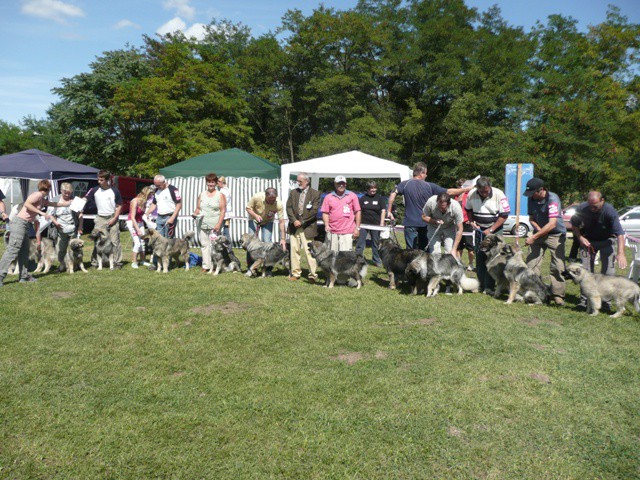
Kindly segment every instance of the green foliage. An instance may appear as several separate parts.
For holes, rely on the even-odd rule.
[[[554,14],[529,32],[507,23],[496,6],[481,12],[458,0],[360,0],[355,9],[341,10],[320,6],[307,16],[299,10],[286,11],[278,30],[254,38],[247,27],[224,20],[210,23],[204,41],[187,39],[180,33],[157,38],[145,37],[143,47],[106,52],[90,66],[90,71],[64,80],[56,91],[61,100],[49,110],[49,119],[38,125],[26,119],[22,128],[0,124],[0,149],[8,151],[42,144],[73,160],[128,174],[151,176],[161,167],[206,152],[237,146],[282,163],[356,148],[410,165],[420,160],[429,163],[430,179],[448,185],[459,176],[470,177],[480,173],[501,181],[506,163],[533,162],[539,175],[567,202],[581,198],[590,189],[600,189],[617,205],[640,201],[639,68],[640,25],[629,22],[617,7],[610,7],[606,21],[579,32],[574,20]]]

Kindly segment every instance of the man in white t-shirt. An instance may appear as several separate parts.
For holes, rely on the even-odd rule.
[[[105,170],[100,170],[97,175],[98,187],[93,188],[88,191],[85,197],[87,201],[94,199],[97,210],[97,214],[94,221],[94,228],[103,228],[107,230],[110,238],[115,248],[116,252],[115,256],[116,268],[122,268],[122,251],[120,241],[119,216],[121,212],[123,203],[121,195],[118,189],[112,186],[112,180],[111,173]],[[97,266],[97,262],[94,249],[92,256],[92,266]],[[81,221],[78,232],[82,234],[83,230]]]

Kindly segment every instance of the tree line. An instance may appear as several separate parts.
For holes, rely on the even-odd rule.
[[[19,127],[0,120],[0,154],[27,148],[41,148],[69,159],[127,175],[150,176],[163,167],[207,152],[237,147],[281,164],[354,149],[410,165],[423,160],[429,167],[429,179],[451,187],[457,178],[483,174],[502,184],[506,163],[534,163],[536,171],[566,203],[580,200],[590,188],[601,189],[616,206],[640,202],[640,88],[638,64],[640,25],[629,22],[619,9],[610,5],[606,21],[580,32],[574,19],[554,14],[528,31],[507,23],[496,6],[481,13],[460,0],[361,0],[353,10],[337,10],[320,6],[306,17],[300,10],[287,10],[277,31],[254,37],[248,27],[227,21],[211,21],[204,40],[189,39],[178,33],[159,37],[143,36],[143,44],[102,53],[90,66],[90,71],[63,79],[54,90],[60,100],[51,106],[45,119],[26,118]]]

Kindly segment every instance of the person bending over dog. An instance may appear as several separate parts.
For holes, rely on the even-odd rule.
[[[602,275],[615,275],[616,252],[614,252],[614,247],[617,243],[617,261],[619,268],[624,269],[627,265],[624,249],[624,231],[621,226],[617,212],[611,204],[606,203],[601,193],[597,191],[590,191],[587,201],[579,205],[576,210],[576,214],[571,218],[572,229],[574,237],[578,239],[581,249],[580,255],[583,267],[589,272],[594,273],[596,252],[600,252],[601,270]],[[580,307],[587,307],[586,297],[581,295]]]
[[[10,266],[13,261],[17,260],[20,273],[20,283],[33,282],[37,280],[28,273],[28,265],[30,241],[28,234],[28,228],[30,223],[35,224],[36,233],[39,230],[37,216],[42,214],[42,208],[49,206],[62,206],[69,205],[71,201],[49,202],[47,196],[51,188],[50,180],[42,180],[38,182],[38,191],[33,193],[28,196],[19,212],[10,224],[10,237],[4,253],[0,261],[0,286],[2,286]],[[50,220],[51,216],[48,214],[44,214],[46,220]],[[39,233],[37,237],[38,247],[40,243]]]

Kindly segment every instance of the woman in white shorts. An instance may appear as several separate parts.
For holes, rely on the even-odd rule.
[[[145,231],[143,217],[148,198],[152,192],[150,187],[146,187],[130,202],[129,214],[126,223],[128,229],[132,237],[133,242],[132,253],[132,262],[131,266],[135,269],[139,268],[139,262],[144,266],[151,266],[151,264],[145,261],[145,246],[143,238]]]

